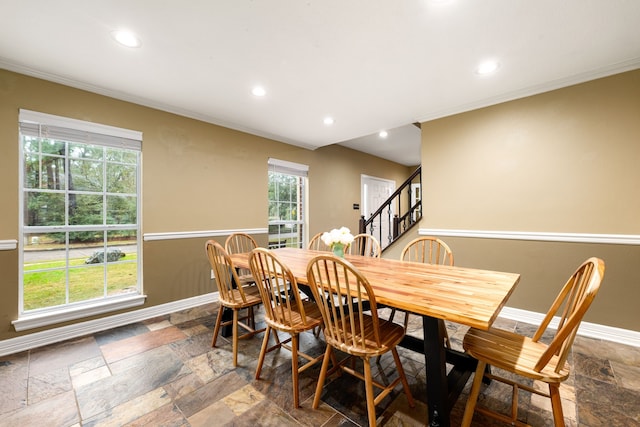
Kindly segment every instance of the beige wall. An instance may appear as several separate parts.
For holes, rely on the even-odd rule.
[[[634,71],[540,95],[434,121],[423,123],[422,153],[424,193],[422,229],[442,229],[625,234],[640,235],[640,199],[638,195],[640,145],[640,71]],[[312,151],[1,70],[0,74],[0,240],[18,239],[18,112],[21,108],[143,131],[143,233],[162,233],[266,227],[267,158],[271,157],[310,165],[310,234],[342,225],[357,229],[359,212],[352,209],[352,203],[360,203],[360,173],[390,179],[400,184],[412,169],[334,145]],[[453,248],[457,264],[519,272],[523,277],[508,306],[542,312],[578,263],[591,254],[602,257],[608,265],[603,288],[586,319],[591,322],[639,331],[640,273],[635,272],[640,256],[639,246],[519,241],[469,238],[446,238]],[[203,250],[204,238],[146,241],[143,249],[146,307],[214,291]],[[18,283],[18,250],[0,250],[0,340],[17,336],[10,322],[17,317]],[[259,243],[266,244],[266,236],[258,236]],[[384,256],[393,256],[394,247]]]
[[[79,90],[6,71],[0,69],[0,183],[0,241],[18,239],[19,224],[18,219],[18,109],[26,109],[125,128],[143,132],[143,233],[171,233],[195,231],[267,228],[267,159],[271,157],[309,165],[310,233],[345,225],[357,231],[359,212],[352,209],[353,203],[360,203],[360,173],[395,180],[399,186],[413,169],[339,146],[329,146],[313,151]],[[145,307],[161,304],[215,291],[209,277],[209,268],[204,252],[204,238],[185,239],[144,241],[143,252],[144,290],[148,297]],[[10,322],[18,316],[18,250],[0,250],[0,340],[17,336]],[[257,236],[260,243],[266,244],[267,236]]]
[[[425,214],[419,228],[462,230],[640,235],[640,167],[640,69],[578,85],[422,124],[423,205]],[[640,262],[640,248],[636,245],[622,245],[467,238],[446,238],[454,250],[457,265],[491,268],[521,273],[523,279],[507,305],[544,313],[564,282],[582,260],[591,255],[604,258],[607,267],[602,289],[586,318],[589,322],[640,331],[640,274],[637,267]]]

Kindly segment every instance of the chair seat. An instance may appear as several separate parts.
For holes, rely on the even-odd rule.
[[[274,311],[275,319],[265,318],[265,323],[277,329],[291,333],[298,333],[312,329],[322,324],[322,317],[316,303],[312,301],[304,301],[302,303],[305,314],[305,320],[303,320],[299,309],[292,305],[290,313],[288,310]]]
[[[507,331],[498,329],[492,329],[485,331],[470,328],[463,341],[463,347],[467,353],[475,358],[483,361],[492,366],[516,373],[525,377],[550,383],[559,383],[568,378],[570,372],[569,365],[565,364],[556,374],[555,370],[559,360],[558,356],[553,356],[549,363],[538,373],[534,368],[542,354],[547,350],[548,346],[542,343],[534,341],[530,338]]]
[[[377,356],[386,353],[400,343],[405,334],[404,327],[379,318],[379,329],[380,345],[377,344],[374,335],[373,317],[365,314],[363,317],[363,326],[360,325],[360,320],[358,316],[353,316],[353,325],[347,317],[344,330],[347,338],[345,341],[350,342],[353,337],[352,330],[359,331],[364,331],[365,342],[363,347],[350,345],[333,340],[329,334],[325,333],[325,339],[327,343],[340,350],[359,357],[364,356]],[[360,332],[356,335],[360,336]]]
[[[262,303],[262,300],[257,286],[244,286],[243,290],[246,301],[247,302],[243,302],[242,297],[238,289],[232,289],[230,293],[232,297],[230,300],[226,301],[221,299],[220,303],[227,307],[232,308],[243,308],[256,305]]]

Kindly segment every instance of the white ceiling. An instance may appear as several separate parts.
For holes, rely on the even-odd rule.
[[[0,67],[312,149],[335,142],[407,165],[420,164],[419,132],[412,124],[501,102],[640,67],[640,0],[313,0],[0,0]],[[142,40],[141,48],[125,48],[115,43],[109,32],[123,27],[134,31]],[[473,70],[483,59],[496,58],[501,66],[492,76],[478,76]],[[263,98],[254,97],[250,90],[258,83],[268,91]],[[390,131],[386,140],[376,137],[381,128]],[[323,125],[325,115],[336,119],[332,126]],[[410,135],[396,139],[398,132]]]

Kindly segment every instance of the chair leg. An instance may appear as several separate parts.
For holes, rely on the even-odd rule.
[[[216,320],[212,341],[212,347],[216,347],[215,346],[219,332],[221,326],[223,313],[224,310],[224,306],[220,305]]]
[[[406,394],[408,403],[411,408],[415,407],[415,402],[412,395],[403,367],[396,348],[394,347],[392,350],[392,352],[397,369],[398,374],[401,380],[405,394]]]
[[[395,316],[396,310],[397,309],[393,308],[392,307],[390,315],[388,319],[389,322],[393,322]]]
[[[299,374],[298,369],[298,334],[292,334],[291,337],[292,368],[293,398],[294,396],[294,408],[298,408],[300,406],[299,403],[298,375]]]
[[[234,309],[233,312],[233,325],[232,323],[233,331],[233,346],[232,344],[233,352],[233,366],[237,368],[237,362],[238,340],[238,310]]]
[[[335,360],[332,356],[332,347],[327,344],[324,357],[316,388],[312,409],[317,409],[319,405],[320,400],[322,391],[324,384],[330,359]]]
[[[471,423],[474,413],[476,404],[479,394],[485,369],[486,363],[484,362],[478,361],[477,367],[475,373],[473,384],[467,401],[461,427],[469,427]]]
[[[260,379],[261,371],[268,346],[268,342],[271,330],[271,326],[267,326],[263,340],[260,353],[258,362],[255,375],[255,379]]]
[[[555,384],[549,384],[549,392],[551,400],[553,416],[554,416],[554,423],[555,427],[563,427],[565,426],[563,413],[560,394],[559,385]]]
[[[369,427],[376,427],[375,404],[374,399],[375,401],[372,379],[370,360],[369,358],[363,358],[364,366],[364,375],[365,383],[366,399]]]
[[[447,349],[451,349],[451,346],[449,337],[444,320],[440,319],[438,323],[441,335],[444,337],[444,344]]]
[[[255,319],[254,307],[252,306],[248,308],[248,315],[247,324],[248,324],[250,328],[255,329],[255,324],[256,326]]]

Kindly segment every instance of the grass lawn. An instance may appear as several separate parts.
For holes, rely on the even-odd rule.
[[[114,295],[129,292],[136,289],[137,275],[137,254],[128,254],[119,262],[110,262],[106,264],[85,264],[85,258],[70,259],[69,273],[68,302],[74,302],[103,297],[104,293],[105,273],[107,284],[107,295]],[[65,264],[64,259],[26,264],[24,265],[24,311],[54,306],[66,303],[67,293],[67,282]]]

